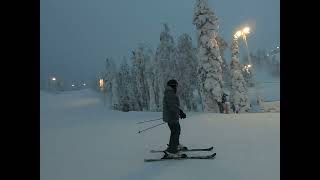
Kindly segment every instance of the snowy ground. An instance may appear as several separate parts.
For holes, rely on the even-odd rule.
[[[193,179],[210,180],[280,180],[280,113],[259,113],[237,114],[187,113],[187,119],[181,120],[181,143],[187,146],[198,148],[214,145],[217,155],[214,160],[188,160],[145,163],[142,159],[152,157],[158,157],[162,154],[152,154],[147,151],[151,149],[163,149],[168,142],[169,131],[165,124],[140,134],[136,133],[142,129],[161,122],[150,123],[138,125],[135,122],[161,117],[161,113],[143,112],[130,112],[126,113],[109,110],[103,107],[102,96],[89,90],[83,90],[58,94],[51,94],[44,92],[40,92],[41,107],[40,112],[41,119],[40,154],[40,173],[41,180],[107,180],[111,179],[132,180]]]
[[[265,70],[259,70],[259,69],[255,71],[258,71],[255,78],[255,87],[249,88],[249,94],[251,99],[252,99],[257,96],[262,96],[265,100],[266,101],[280,101],[280,80],[279,78],[270,76]]]

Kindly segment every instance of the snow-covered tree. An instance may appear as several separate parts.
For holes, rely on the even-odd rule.
[[[131,82],[129,85],[129,90],[130,88],[129,95],[130,99],[129,104],[130,110],[135,111],[141,111],[141,109],[139,105],[138,100],[139,96],[137,96],[138,92],[137,86],[136,83],[135,70],[134,72],[133,67],[131,67],[130,70],[130,78],[129,78]]]
[[[231,82],[230,72],[229,65],[228,65],[224,56],[224,53],[227,48],[228,48],[228,44],[227,43],[222,37],[218,35],[216,38],[219,48],[221,57],[222,59],[222,72],[223,80],[225,84],[226,85],[228,85],[225,87],[229,87]]]
[[[117,106],[119,105],[119,101],[118,88],[118,76],[114,76],[114,77],[111,82],[112,92],[112,97],[111,102],[113,106]]]
[[[157,111],[156,97],[155,84],[156,86],[155,69],[157,68],[155,65],[154,56],[152,50],[149,48],[147,48],[144,54],[145,60],[145,77],[148,89],[149,99],[148,98],[149,111]]]
[[[253,87],[255,85],[254,80],[253,68],[252,64],[247,64],[243,66],[242,67],[242,73],[244,78],[246,82],[248,87]]]
[[[196,90],[197,86],[197,66],[198,64],[196,58],[196,54],[194,53],[194,49],[192,45],[192,41],[190,36],[187,34],[182,34],[178,39],[178,41],[175,56],[177,66],[176,73],[177,74],[176,78],[178,81],[179,85],[178,92],[178,96],[180,97],[180,101],[181,107],[185,107],[187,111],[194,111],[197,109],[196,105],[196,101],[194,98],[193,92]]]
[[[147,86],[147,81],[145,75],[145,65],[146,61],[150,61],[147,59],[144,51],[144,47],[139,46],[141,47],[136,48],[132,53],[132,63],[133,65],[132,70],[132,74],[135,79],[136,88],[134,89],[136,92],[136,98],[138,106],[138,110],[142,111],[143,110],[148,110],[149,108],[149,89]]]
[[[157,93],[155,97],[157,106],[159,111],[162,111],[162,105],[163,95],[166,84],[167,81],[171,79],[176,77],[175,71],[176,67],[176,63],[174,58],[175,46],[173,37],[170,35],[170,31],[168,25],[164,23],[164,30],[161,32],[160,37],[160,43],[158,47],[157,48],[155,55],[156,72],[156,84],[155,88]]]
[[[198,55],[199,63],[198,70],[198,74],[200,86],[200,91],[202,100],[203,110],[207,112],[219,112],[219,108],[218,103],[222,101],[223,90],[222,67],[221,69],[222,60],[218,44],[216,40],[218,28],[218,19],[211,10],[208,5],[208,0],[197,0],[196,2],[195,11],[193,19],[193,24],[195,24],[197,29],[198,39],[198,48],[199,50]]]
[[[244,79],[238,57],[239,53],[239,48],[237,38],[234,38],[232,42],[231,51],[232,49],[232,58],[230,66],[231,79],[231,83],[230,100],[231,105],[236,112],[245,112],[249,110],[250,108],[250,102],[248,96],[248,91],[247,84]]]
[[[114,59],[108,58],[106,60],[106,65],[104,77],[105,83],[105,90],[108,95],[109,99],[110,105],[118,104],[117,84],[117,77],[116,75],[117,69],[116,65],[113,60]]]
[[[118,74],[118,88],[119,102],[119,106],[122,111],[128,111],[132,108],[130,106],[131,96],[130,98],[131,92],[130,94],[131,88],[130,86],[131,84],[130,69],[129,64],[128,66],[125,56],[120,66]]]

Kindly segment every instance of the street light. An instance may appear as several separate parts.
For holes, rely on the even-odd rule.
[[[49,90],[53,90],[54,86],[52,83],[54,83],[54,81],[58,80],[54,77],[50,77],[48,82],[48,86]]]
[[[249,34],[250,32],[250,28],[248,27],[246,27],[241,31],[245,34]]]
[[[243,33],[241,31],[237,31],[234,36],[234,38],[238,39],[241,35]]]
[[[103,93],[104,97],[103,96],[104,102],[104,107],[106,104],[106,96],[105,83],[104,79],[101,78],[99,81],[99,85],[100,89]]]
[[[99,86],[101,89],[102,91],[104,87],[104,81],[105,80],[101,79],[99,81]]]
[[[245,72],[250,73],[249,68],[250,70],[251,65],[249,64],[247,65],[245,65],[243,69],[243,71],[247,71]]]

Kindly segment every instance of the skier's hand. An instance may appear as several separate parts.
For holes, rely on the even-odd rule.
[[[186,114],[184,113],[181,114],[183,115],[179,116],[183,119],[187,118],[186,117]]]
[[[185,119],[186,117],[186,115],[181,109],[179,114],[181,119]]]

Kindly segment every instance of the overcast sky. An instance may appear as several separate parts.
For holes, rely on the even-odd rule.
[[[116,60],[121,60],[124,55],[129,60],[132,50],[137,47],[139,43],[147,43],[155,50],[159,42],[160,33],[163,28],[162,23],[168,23],[171,33],[176,41],[178,36],[185,32],[192,37],[195,47],[196,45],[196,30],[192,22],[194,10],[195,0],[40,0],[40,69],[41,79],[43,80],[51,76],[56,76],[67,81],[80,80],[87,80],[99,74],[104,68],[104,64],[106,57],[112,57]],[[247,24],[252,28],[252,32],[248,38],[248,43],[250,51],[254,51],[259,48],[263,48],[270,49],[280,45],[280,0],[209,0],[209,5],[219,19],[220,25],[219,32],[230,45],[232,35],[237,28]],[[230,51],[226,51],[226,58],[230,57]],[[240,50],[240,56],[246,52]],[[241,42],[239,46],[244,46]]]

